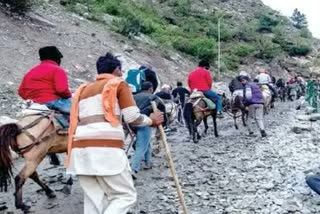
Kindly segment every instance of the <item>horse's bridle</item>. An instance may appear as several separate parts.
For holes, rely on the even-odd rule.
[[[24,118],[32,116],[41,116],[31,123],[21,128],[21,133],[25,134],[28,138],[29,137],[32,142],[31,144],[24,147],[20,148],[16,145],[16,147],[12,149],[20,155],[22,155],[29,151],[35,146],[40,144],[44,139],[48,137],[49,136],[44,136],[47,130],[50,126],[53,121],[54,115],[54,111],[50,111],[47,113],[40,113],[27,115],[22,118]],[[40,135],[36,137],[31,134],[28,130],[36,125],[41,121],[44,119],[48,119],[48,121],[44,129],[40,134]]]

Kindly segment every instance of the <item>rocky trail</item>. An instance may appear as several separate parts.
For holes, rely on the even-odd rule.
[[[227,116],[219,122],[220,137],[216,138],[210,134],[206,136],[197,144],[192,143],[189,139],[186,128],[177,126],[177,131],[169,134],[168,139],[177,171],[184,191],[189,213],[194,214],[253,214],[258,213],[267,214],[304,213],[320,213],[320,198],[305,185],[305,176],[311,174],[319,172],[319,143],[318,132],[319,124],[307,122],[304,126],[310,128],[296,135],[292,130],[296,123],[295,115],[301,113],[294,111],[295,103],[278,103],[276,109],[266,116],[265,120],[267,127],[268,138],[261,139],[259,135],[252,137],[246,136],[246,131],[243,127],[239,130],[234,129],[231,118]],[[138,191],[138,201],[132,213],[169,214],[178,213],[179,204],[171,175],[163,151],[155,155],[153,169],[140,172],[135,183]],[[70,196],[64,193],[64,183],[68,177],[64,173],[63,166],[55,168],[49,165],[48,158],[40,166],[39,175],[56,191],[57,199],[48,199],[35,183],[28,181],[24,189],[24,199],[33,206],[34,213],[83,213],[83,198],[81,188],[76,180]],[[0,194],[0,205],[9,207],[1,213],[21,213],[14,209],[13,198],[13,186],[9,192]],[[16,165],[17,170],[22,166],[22,160],[18,159]]]

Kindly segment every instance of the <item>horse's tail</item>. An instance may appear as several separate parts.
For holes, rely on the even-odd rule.
[[[0,127],[0,192],[7,192],[8,185],[11,183],[12,172],[13,162],[11,153],[10,148],[10,146],[17,147],[17,143],[16,138],[21,132],[21,128],[16,124],[12,123],[11,124],[7,124]]]
[[[191,103],[186,103],[183,111],[183,116],[187,125],[190,126],[188,125],[192,124],[193,120],[193,104]]]

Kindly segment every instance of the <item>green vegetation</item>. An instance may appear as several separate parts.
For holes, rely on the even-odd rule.
[[[306,15],[302,13],[296,8],[294,11],[292,16],[290,17],[293,24],[296,28],[301,29],[306,28],[308,27],[308,23],[307,20]]]
[[[10,6],[11,11],[20,13],[24,13],[25,12],[30,8],[31,4],[31,0],[0,0],[0,3],[2,3],[6,4]]]
[[[197,11],[190,6],[190,0],[162,0],[156,3],[128,0],[69,0],[69,8],[74,11],[82,15],[87,14],[91,14],[87,18],[103,22],[103,17],[106,13],[115,17],[112,23],[112,29],[125,36],[131,38],[140,34],[145,34],[166,49],[174,49],[190,56],[200,59],[206,58],[214,62],[217,57],[218,29],[218,19],[223,16],[221,20],[220,35],[222,59],[223,63],[227,70],[235,70],[242,61],[248,57],[256,57],[268,61],[281,54],[293,56],[300,56],[308,54],[311,50],[308,40],[311,36],[309,31],[304,28],[300,30],[292,37],[288,37],[288,32],[285,30],[290,21],[272,12],[259,11],[255,14],[255,18],[246,23],[239,23],[238,17],[232,17],[232,15],[224,14],[220,11],[214,13],[210,12]],[[164,11],[161,11],[158,4],[163,4]]]

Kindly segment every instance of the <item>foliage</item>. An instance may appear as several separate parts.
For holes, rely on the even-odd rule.
[[[252,54],[255,50],[255,49],[254,45],[252,45],[248,43],[240,43],[240,44],[233,46],[232,53],[237,56],[240,57],[246,57]]]
[[[30,8],[31,4],[31,0],[0,0],[0,3],[8,4],[10,7],[11,11],[20,13],[24,13],[25,12]]]
[[[197,59],[201,59],[205,58],[213,62],[217,55],[218,29],[218,21],[220,18],[220,28],[221,54],[222,67],[226,69],[233,70],[248,57],[257,57],[267,61],[277,56],[282,53],[293,56],[298,56],[306,54],[311,50],[308,40],[312,37],[310,33],[305,27],[298,32],[288,32],[286,27],[290,21],[282,17],[271,11],[261,9],[255,14],[255,18],[248,22],[239,24],[235,18],[229,14],[223,14],[222,11],[201,11],[195,7],[191,7],[191,0],[160,0],[156,3],[148,4],[147,1],[125,0],[69,0],[71,9],[76,12],[83,15],[89,13],[89,17],[94,17],[95,20],[104,22],[103,18],[106,13],[116,17],[112,23],[111,29],[115,30],[125,36],[130,38],[144,34],[159,44],[161,50],[169,50],[174,49]],[[161,10],[154,5],[163,3],[167,10]],[[82,13],[76,8],[85,9]],[[83,7],[75,7],[80,3]],[[264,35],[264,33],[273,33],[269,35]],[[294,34],[293,38],[289,37]]]
[[[259,23],[257,31],[258,30],[260,32],[269,32],[269,33],[273,32],[273,27],[275,27],[279,24],[279,20],[272,16],[268,15],[264,15],[266,14],[262,15],[261,15],[259,19]]]
[[[261,38],[256,42],[257,52],[255,56],[258,58],[260,58],[266,60],[270,60],[274,58],[281,53],[281,46],[272,42],[270,39],[266,38]]]
[[[290,18],[294,26],[299,29],[306,28],[308,27],[308,22],[305,14],[302,13],[296,8],[293,13],[293,14]]]
[[[196,57],[200,59],[204,59],[213,60],[213,58],[217,55],[216,50],[216,45],[214,41],[210,39],[198,38],[200,39],[189,39],[180,37],[175,40],[172,45],[176,49],[182,52]]]

